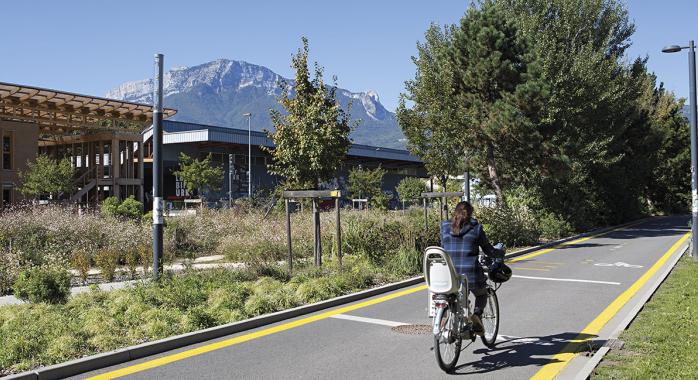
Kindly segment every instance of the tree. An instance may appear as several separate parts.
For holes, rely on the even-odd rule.
[[[37,198],[43,195],[49,195],[51,199],[55,199],[61,192],[66,193],[71,191],[75,188],[74,183],[74,169],[68,159],[56,160],[52,159],[46,155],[38,155],[35,161],[27,163],[27,171],[19,173],[21,185],[18,190],[26,197]]]
[[[270,115],[276,131],[267,133],[276,147],[265,150],[271,155],[273,160],[268,169],[270,173],[284,177],[287,186],[301,189],[318,188],[320,182],[324,182],[334,178],[351,143],[349,137],[350,129],[348,112],[344,111],[336,100],[336,83],[329,90],[323,81],[323,69],[316,63],[314,69],[314,77],[311,81],[308,66],[308,39],[302,38],[303,47],[292,58],[292,68],[296,71],[293,89],[286,81],[281,82],[281,94],[278,100],[285,110],[286,114],[270,109]]]
[[[379,166],[378,168],[372,170],[368,169],[364,169],[361,167],[350,170],[347,182],[347,189],[354,197],[370,199],[369,200],[382,194],[382,181],[386,171]]]
[[[397,184],[396,190],[401,200],[413,200],[421,198],[421,193],[427,190],[426,184],[424,183],[423,179],[414,177],[405,177]]]
[[[536,56],[529,53],[529,40],[522,36],[513,20],[492,1],[484,1],[479,7],[471,6],[453,32],[450,53],[452,70],[454,74],[455,103],[459,106],[459,143],[469,152],[469,164],[480,173],[479,177],[495,191],[499,202],[503,205],[505,201],[503,189],[507,180],[517,180],[527,174],[531,162],[535,160],[542,140],[539,128],[540,116],[544,107],[547,90],[539,69]]]
[[[203,199],[203,189],[208,188],[215,191],[220,190],[224,175],[222,167],[211,165],[212,155],[210,154],[204,159],[193,159],[184,153],[180,153],[179,170],[173,172],[174,175],[178,177],[184,182],[188,192],[192,194],[196,191],[199,197]]]
[[[406,92],[402,94],[396,116],[400,126],[408,140],[407,146],[410,151],[424,161],[427,170],[431,176],[436,177],[441,185],[445,187],[447,178],[462,171],[462,159],[464,150],[458,137],[460,127],[458,110],[453,99],[456,94],[453,84],[454,76],[449,58],[449,52],[452,42],[452,26],[443,29],[433,24],[425,34],[425,42],[417,44],[418,55],[412,59],[417,68],[415,78],[405,82]],[[412,106],[408,107],[409,102]]]

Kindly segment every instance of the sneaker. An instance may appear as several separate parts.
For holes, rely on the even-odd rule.
[[[474,313],[471,317],[473,331],[476,335],[483,336],[484,334],[484,326],[482,323],[480,316]]]

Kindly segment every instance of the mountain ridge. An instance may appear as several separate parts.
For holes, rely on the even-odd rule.
[[[295,81],[284,77],[263,66],[239,60],[220,59],[190,67],[175,67],[164,73],[164,102],[166,107],[178,109],[173,120],[243,129],[247,129],[247,119],[241,115],[249,111],[253,114],[252,123],[252,130],[274,130],[268,113],[269,109],[283,110],[276,100],[281,93],[280,82],[284,81],[292,87]],[[377,93],[371,90],[364,92],[353,92],[338,87],[336,93],[339,102],[345,110],[351,101],[350,113],[352,121],[360,121],[359,126],[352,131],[351,138],[355,143],[378,146],[404,149],[406,141],[398,125],[395,115],[383,106]],[[105,94],[108,98],[153,104],[153,79],[144,79],[124,83]]]

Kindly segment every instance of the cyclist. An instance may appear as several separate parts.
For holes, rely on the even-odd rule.
[[[469,202],[463,201],[456,205],[451,221],[442,221],[440,228],[441,242],[442,248],[451,256],[456,272],[467,279],[470,292],[475,296],[474,314],[472,317],[473,329],[476,334],[481,335],[485,332],[481,317],[487,301],[486,278],[482,267],[478,259],[480,247],[487,256],[497,259],[502,259],[502,252],[494,248],[488,240],[481,224],[472,216],[473,208]]]

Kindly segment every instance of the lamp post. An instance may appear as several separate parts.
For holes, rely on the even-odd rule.
[[[163,256],[163,226],[164,222],[163,211],[164,206],[163,197],[163,159],[162,154],[163,132],[162,122],[163,118],[163,66],[164,58],[163,54],[155,54],[155,76],[153,118],[153,159],[152,163],[153,167],[153,231],[152,235],[153,241],[153,279],[158,280],[162,271],[162,266],[161,259]]]
[[[248,118],[248,174],[248,196],[251,200],[252,192],[252,174],[251,151],[251,119],[252,113],[245,113],[242,115]]]
[[[692,216],[692,256],[694,261],[698,261],[698,178],[696,173],[698,161],[697,143],[696,140],[698,116],[696,101],[696,74],[695,51],[695,45],[692,39],[687,46],[669,45],[661,50],[665,53],[673,53],[678,52],[684,49],[688,49],[689,69],[689,80],[690,92],[689,97],[690,105],[689,112],[691,139],[691,172],[692,194],[691,200]]]

